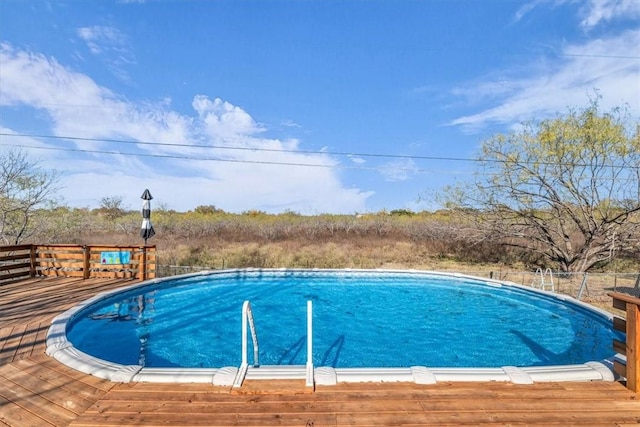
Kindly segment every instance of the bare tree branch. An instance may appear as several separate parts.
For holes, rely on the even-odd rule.
[[[57,190],[58,174],[54,171],[43,171],[39,166],[38,162],[28,158],[24,152],[17,150],[13,150],[0,154],[0,239],[6,244],[17,244],[29,236],[32,231],[32,217],[35,210],[46,203]]]

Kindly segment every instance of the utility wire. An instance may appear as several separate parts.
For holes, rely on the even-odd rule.
[[[185,160],[208,161],[243,164],[249,164],[272,165],[287,166],[308,167],[353,170],[374,171],[380,173],[389,173],[398,172],[432,174],[467,175],[471,175],[476,174],[488,176],[496,176],[502,174],[499,172],[471,171],[465,171],[428,169],[411,167],[391,166],[387,168],[383,167],[370,167],[358,165],[350,166],[338,164],[325,164],[273,161],[247,160],[218,158],[212,157],[198,157],[183,155],[153,154],[149,153],[131,153],[115,151],[95,150],[72,148],[50,147],[34,146],[19,144],[5,144],[14,147],[41,150],[73,152],[83,153],[155,158]],[[604,178],[602,179],[622,182],[628,180],[629,178],[618,177],[618,178]]]
[[[313,167],[320,168],[333,168],[357,170],[384,171],[385,167],[348,166],[336,164],[322,164],[274,161],[247,160],[206,157],[198,157],[182,155],[170,155],[143,153],[132,153],[113,151],[95,150],[91,150],[72,148],[50,147],[34,146],[19,144],[7,144],[8,146],[31,149],[57,151],[75,152],[84,153],[128,156],[186,160],[209,161],[248,164],[278,165],[287,166]],[[416,168],[398,167],[390,167],[389,170],[395,170],[418,173],[438,173],[461,174],[469,174],[469,172],[446,170],[433,170]]]
[[[218,149],[257,152],[268,152],[322,155],[356,157],[384,158],[414,160],[447,161],[478,163],[508,163],[512,161],[505,159],[480,159],[456,157],[407,155],[328,151],[281,149],[254,147],[243,147],[223,145],[190,144],[182,143],[164,143],[158,142],[82,137],[10,133],[0,133],[0,137],[37,138],[76,141],[101,142],[136,145],[141,145],[161,147],[174,147],[194,149]],[[43,147],[6,143],[6,145],[15,147],[58,151],[72,151],[86,153],[105,154],[129,156],[168,158],[190,160],[204,160],[224,162],[266,164],[317,167],[339,167],[345,169],[380,170],[380,168],[376,168],[360,166],[347,166],[292,162],[262,161],[216,158],[208,158],[180,155],[168,155],[137,153],[125,153],[113,151],[106,151],[57,147]],[[543,166],[561,166],[565,164],[553,161],[519,161],[523,164],[535,164]],[[612,165],[600,165],[603,167],[633,169],[640,169],[629,165]],[[575,167],[588,167],[592,165],[584,163],[575,163],[569,165]],[[404,170],[434,172],[429,170],[410,168],[404,168]],[[450,173],[469,173],[467,172],[454,172],[446,171]]]
[[[124,144],[190,148],[217,149],[237,150],[241,151],[260,152],[275,152],[284,153],[307,154],[326,155],[356,157],[389,158],[404,159],[472,162],[476,162],[476,159],[469,158],[426,156],[388,154],[363,153],[351,152],[327,151],[279,149],[252,147],[242,147],[223,145],[190,144],[182,143],[167,143],[143,141],[136,141],[113,139],[60,136],[31,134],[18,134],[0,133],[0,136],[18,137],[25,138],[38,138],[94,142],[103,142]]]

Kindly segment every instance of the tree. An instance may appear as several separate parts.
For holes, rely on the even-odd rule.
[[[194,210],[196,213],[204,215],[212,215],[216,213],[220,213],[224,212],[222,210],[217,208],[213,205],[198,205]]]
[[[630,124],[629,116],[623,108],[604,113],[599,110],[599,99],[595,99],[585,108],[536,123],[527,123],[520,129],[506,135],[498,134],[483,142],[479,159],[480,168],[472,185],[450,188],[445,192],[448,206],[478,225],[476,238],[496,240],[505,245],[513,246],[537,253],[542,261],[554,263],[561,271],[582,272],[611,261],[616,251],[634,249],[639,228],[640,194],[640,123]]]
[[[23,151],[17,150],[11,150],[0,154],[0,239],[6,244],[18,244],[33,232],[32,218],[36,210],[50,200],[57,190],[58,174],[54,171],[48,171],[42,170],[37,160],[29,159]]]
[[[118,195],[110,196],[103,197],[100,201],[100,206],[98,212],[105,215],[108,220],[113,221],[125,215],[126,211],[124,207],[124,201],[123,197]]]

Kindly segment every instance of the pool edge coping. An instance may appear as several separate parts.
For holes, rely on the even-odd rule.
[[[67,324],[81,311],[88,306],[112,295],[178,278],[235,273],[285,272],[404,273],[443,276],[480,281],[496,287],[508,286],[549,296],[576,305],[611,320],[614,316],[606,311],[578,300],[570,296],[525,286],[511,282],[457,273],[410,269],[303,269],[281,268],[269,269],[247,268],[242,269],[208,270],[176,276],[152,279],[97,294],[55,317],[52,321],[46,337],[46,354],[73,369],[100,378],[117,382],[210,383],[214,385],[232,386],[240,373],[238,367],[202,368],[148,368],[138,365],[124,365],[106,361],[87,354],[75,348],[66,335]],[[437,382],[471,382],[494,381],[511,382],[517,384],[532,384],[538,382],[584,381],[616,381],[617,375],[613,370],[613,358],[600,361],[592,361],[581,364],[520,367],[510,366],[491,368],[445,368],[418,366],[398,368],[348,368],[314,367],[313,372],[315,385],[334,385],[341,382],[413,382],[417,384],[433,384]],[[258,368],[247,368],[252,372],[260,371],[260,378],[277,380],[291,378],[290,372],[285,375],[278,366],[266,366]]]

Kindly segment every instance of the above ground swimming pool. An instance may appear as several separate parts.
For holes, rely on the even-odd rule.
[[[312,301],[312,365],[335,380],[336,373],[370,378],[373,373],[393,372],[392,378],[419,377],[434,382],[438,373],[450,372],[448,379],[461,377],[474,378],[465,373],[485,373],[478,378],[529,381],[546,373],[557,380],[556,372],[587,373],[587,379],[613,379],[605,359],[613,358],[612,339],[622,337],[611,329],[611,316],[572,299],[511,284],[459,275],[411,271],[325,270],[250,270],[208,272],[156,280],[97,296],[55,319],[48,337],[48,354],[86,373],[108,372],[104,376],[117,380],[145,380],[145,372],[163,378],[167,376],[187,378],[220,374],[235,376],[242,363],[242,307],[244,301],[250,301],[259,345],[259,367],[303,366],[308,363],[307,301]],[[249,349],[253,340],[247,338]]]

